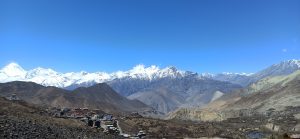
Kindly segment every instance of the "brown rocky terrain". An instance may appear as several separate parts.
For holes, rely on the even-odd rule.
[[[280,129],[276,131],[270,130],[267,126],[269,121],[268,118],[259,116],[253,116],[247,117],[232,118],[218,122],[215,121],[209,122],[177,120],[164,120],[148,118],[137,117],[133,118],[128,117],[126,118],[120,119],[120,126],[122,127],[123,131],[130,134],[134,134],[142,130],[146,133],[148,138],[168,138],[172,139],[179,138],[177,139],[186,138],[215,138],[238,139],[243,139],[247,138],[251,139],[266,138],[283,139],[283,135],[291,135],[299,132],[295,131],[292,131],[296,123],[288,122],[286,121],[294,121],[295,119],[291,119],[285,118],[278,121],[276,125],[281,125]]]
[[[300,132],[294,127],[299,127],[297,118],[297,114],[294,118],[293,114],[299,110],[300,108],[292,108],[291,106],[290,110],[294,110],[294,112],[283,112],[284,116],[279,116],[271,118],[267,117],[257,116],[233,118],[228,119],[221,122],[199,122],[180,120],[166,120],[147,118],[138,115],[126,116],[119,115],[117,118],[124,133],[134,135],[141,130],[147,134],[145,138],[192,138],[209,137],[232,138],[245,138],[251,136],[272,137],[280,139],[284,133],[296,133]],[[103,138],[121,138],[118,136],[104,134],[103,130],[94,128],[87,127],[83,122],[75,119],[68,119],[51,117],[52,114],[42,108],[32,104],[30,104],[20,100],[10,100],[0,97],[0,138],[64,138],[68,139],[79,138],[86,138],[90,139]],[[273,125],[269,122],[272,121],[281,126],[276,132],[272,131]]]
[[[0,85],[0,96],[5,97],[9,97],[14,94],[20,99],[30,103],[36,104],[40,106],[63,107],[71,107],[69,108],[77,107],[81,108],[85,107],[103,110],[107,112],[122,112],[139,111],[152,110],[151,108],[141,102],[137,100],[130,100],[126,98],[121,96],[108,86],[107,84],[103,83],[97,84],[93,86],[87,88],[83,87],[70,91],[62,89],[55,87],[45,87],[41,85],[32,82],[28,82],[14,81],[16,82],[2,83]]]
[[[239,117],[241,114],[245,116],[249,115],[251,113],[258,113],[262,114],[266,113],[269,109],[273,109],[276,111],[284,111],[286,107],[291,106],[300,106],[300,71],[298,71],[286,76],[282,76],[268,77],[250,85],[250,86],[244,89],[234,91],[230,93],[225,94],[220,98],[212,102],[203,108],[180,109],[174,112],[169,114],[169,118],[196,120],[223,120],[229,118],[235,117]]]
[[[9,138],[14,139],[25,138],[23,139],[29,138],[31,139],[36,138],[38,139],[43,138],[47,138],[52,139],[56,138],[73,139],[78,139],[89,138],[93,139],[100,138],[117,138],[119,137],[109,135],[105,135],[102,131],[99,131],[95,129],[86,127],[83,123],[77,120],[56,118],[48,116],[48,113],[41,108],[35,106],[22,101],[10,101],[4,98],[0,97],[0,138]]]

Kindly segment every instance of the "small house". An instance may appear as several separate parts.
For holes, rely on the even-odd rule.
[[[107,114],[103,116],[103,120],[110,121],[114,120],[113,119],[113,115],[109,114]]]

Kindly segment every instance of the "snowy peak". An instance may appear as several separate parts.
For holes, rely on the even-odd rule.
[[[169,67],[162,69],[154,65],[147,67],[143,65],[138,65],[127,71],[120,71],[111,73],[99,72],[90,73],[82,71],[81,72],[77,72],[61,73],[51,69],[47,68],[43,68],[39,67],[31,70],[25,71],[22,67],[15,63],[11,63],[4,67],[0,72],[0,82],[21,81],[29,81],[37,83],[46,86],[54,86],[63,88],[71,86],[90,86],[96,83],[101,83],[114,80],[115,79],[127,78],[131,78],[147,80],[152,80],[167,77],[171,77],[173,78],[185,76],[188,72],[180,71],[173,67]]]
[[[280,64],[275,64],[253,75],[253,76],[259,79],[259,78],[263,78],[268,76],[272,76],[285,75],[293,73],[295,71],[300,69],[300,60],[298,60],[292,59],[294,60],[289,60],[278,63]]]
[[[192,72],[184,71],[177,70],[177,68],[173,66],[168,66],[170,67],[165,68],[160,71],[159,76],[159,77],[163,78],[161,77],[172,77],[170,78],[182,77],[186,76],[190,74],[192,74]]]
[[[48,69],[43,68],[39,67],[38,68],[31,70],[27,72],[27,76],[31,76],[30,77],[39,75],[40,76],[54,76],[60,74],[58,73],[57,72],[53,70],[48,68]]]
[[[300,68],[300,60],[293,59],[291,60],[284,61],[278,64],[273,65],[275,66],[285,68],[291,67],[294,68]]]
[[[177,68],[173,66],[169,66],[169,67],[162,69],[162,72],[174,75],[175,74],[180,73],[177,69]]]
[[[149,67],[145,67],[145,65],[140,65],[142,64],[135,66],[134,68],[129,71],[133,74],[149,74],[157,72],[160,70],[159,67],[158,67],[154,65],[153,65]]]
[[[20,66],[16,63],[11,63],[7,65],[2,69],[1,68],[1,72],[7,75],[8,76],[17,76],[24,77],[26,75],[26,71]]]
[[[144,65],[140,64],[127,71],[119,71],[111,73],[100,72],[96,72],[92,73],[81,71],[83,72],[77,72],[61,73],[51,69],[47,68],[43,68],[39,67],[28,71],[24,70],[21,66],[16,63],[10,63],[0,70],[0,82],[19,81],[30,81],[47,86],[54,86],[63,88],[71,86],[90,86],[96,83],[99,83],[111,81],[115,79],[123,79],[121,78],[132,79],[153,80],[163,78],[180,78],[189,76],[194,77],[199,77],[199,79],[212,79],[216,80],[225,81],[245,86],[252,82],[253,82],[268,76],[281,75],[286,75],[300,69],[300,60],[288,60],[271,66],[266,69],[254,74],[240,73],[231,73],[229,72],[218,74],[203,73],[199,75],[196,72],[182,71],[173,66],[170,66],[162,69],[154,65],[147,67]]]
[[[159,73],[160,68],[159,70],[159,67],[153,65],[149,67],[145,67],[144,65],[138,65],[136,66],[132,69],[127,72],[126,72],[128,76],[132,77],[133,78],[144,78],[153,79],[153,78],[158,71]]]
[[[185,76],[185,75],[190,72],[182,71],[180,71],[175,68],[176,67],[171,66],[161,69],[157,66],[154,65],[147,67],[141,64],[134,67],[134,68],[128,71],[120,71],[110,74],[112,78],[136,78],[134,79],[138,78],[143,79],[152,80],[160,78],[171,77],[173,78]]]

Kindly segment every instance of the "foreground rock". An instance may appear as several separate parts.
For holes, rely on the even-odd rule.
[[[12,138],[10,139],[17,138],[31,138],[29,139],[36,138],[48,138],[55,139],[53,138],[70,139],[80,139],[87,138],[91,139],[102,138],[118,138],[117,136],[105,135],[103,132],[96,129],[86,127],[82,122],[76,120],[55,118],[51,117],[44,111],[21,101],[10,101],[3,99],[5,98],[0,98],[0,138]]]

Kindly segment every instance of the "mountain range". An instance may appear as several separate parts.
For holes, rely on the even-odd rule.
[[[99,83],[106,83],[115,91],[123,97],[134,100],[136,99],[159,111],[166,114],[173,111],[184,108],[201,108],[205,106],[229,95],[236,90],[240,90],[267,77],[282,76],[288,75],[300,69],[300,60],[288,60],[270,66],[265,69],[258,72],[249,74],[245,73],[225,73],[215,74],[205,73],[199,74],[195,72],[179,70],[172,66],[161,69],[159,67],[155,66],[146,67],[142,65],[138,65],[132,69],[127,71],[120,71],[111,73],[99,72],[90,73],[86,72],[75,72],[63,73],[57,72],[51,69],[39,68],[28,70],[24,70],[22,67],[15,63],[9,64],[0,70],[0,82],[20,81],[33,82],[48,87],[52,86],[73,91],[68,91],[74,93],[81,89],[81,87],[90,87]]]
[[[273,76],[283,75],[287,75],[292,73],[295,71],[300,69],[300,60],[296,60],[295,59],[291,60],[283,61],[277,64],[274,64],[256,73],[248,74],[242,74],[226,73],[213,75],[210,77],[216,80],[226,81],[244,86],[244,87],[248,86],[248,85],[266,77]]]
[[[172,72],[174,67],[169,67],[161,69],[156,66],[151,66],[146,68],[144,65],[138,65],[132,69],[127,71],[119,71],[111,73],[99,72],[90,73],[83,71],[79,72],[75,72],[61,73],[48,68],[43,68],[39,67],[31,70],[24,70],[21,66],[16,63],[10,63],[0,70],[0,82],[19,81],[29,81],[37,83],[46,86],[53,86],[61,88],[75,89],[78,87],[86,87],[91,86],[97,83],[101,83],[114,80],[115,79],[131,78],[134,79],[144,79],[149,81],[160,78],[168,77],[172,77],[174,78],[184,76],[188,73],[183,71],[176,72]]]
[[[210,102],[216,95],[213,94],[216,92],[221,92],[221,94],[229,92],[235,89],[241,88],[242,86],[222,81],[217,81],[207,77],[199,75],[193,72],[177,70],[175,67],[169,67],[162,69],[155,66],[151,66],[146,68],[142,65],[138,65],[131,70],[125,72],[121,71],[109,74],[101,72],[91,73],[82,72],[78,73],[70,72],[72,73],[60,73],[51,69],[37,68],[32,70],[26,71],[20,66],[15,63],[11,63],[3,68],[1,71],[1,81],[5,82],[17,80],[18,81],[28,81],[37,83],[46,86],[53,86],[76,91],[81,87],[87,87],[104,82],[111,86],[113,89],[121,95],[130,99],[134,100],[136,99],[154,108],[160,112],[167,113],[181,107],[202,106]]]
[[[16,63],[11,63],[3,67],[0,71],[0,82],[19,81],[29,81],[37,83],[46,86],[53,86],[61,88],[65,88],[74,89],[78,87],[86,87],[91,86],[97,83],[101,83],[111,81],[117,79],[139,79],[151,81],[157,79],[168,77],[174,78],[188,76],[196,72],[185,71],[179,70],[172,66],[161,69],[158,67],[153,65],[149,67],[145,67],[144,65],[136,65],[133,69],[126,71],[119,71],[111,73],[102,72],[98,72],[90,73],[84,71],[78,72],[72,72],[64,73],[58,72],[52,69],[39,67],[31,70],[24,70],[21,66]],[[201,78],[208,78],[216,80],[225,81],[240,85],[245,86],[249,85],[251,83],[268,76],[285,75],[289,74],[298,69],[300,69],[300,60],[287,60],[271,66],[263,70],[256,73],[230,73],[226,72],[218,74],[203,73],[198,75]]]
[[[175,111],[169,114],[168,118],[184,119],[189,120],[223,120],[229,118],[239,117],[240,115],[249,116],[254,113],[264,114],[271,111],[276,111],[278,112],[286,110],[289,107],[300,107],[300,70],[294,69],[296,70],[292,72],[291,70],[285,69],[284,70],[292,73],[286,75],[282,75],[282,71],[278,76],[278,70],[270,69],[277,66],[280,67],[286,67],[286,64],[280,63],[272,66],[264,71],[272,71],[273,74],[269,74],[264,78],[257,81],[244,88],[232,91],[232,92],[225,94],[214,101],[205,106],[201,108],[197,107],[191,108],[182,108]],[[261,71],[258,75],[263,75]]]

